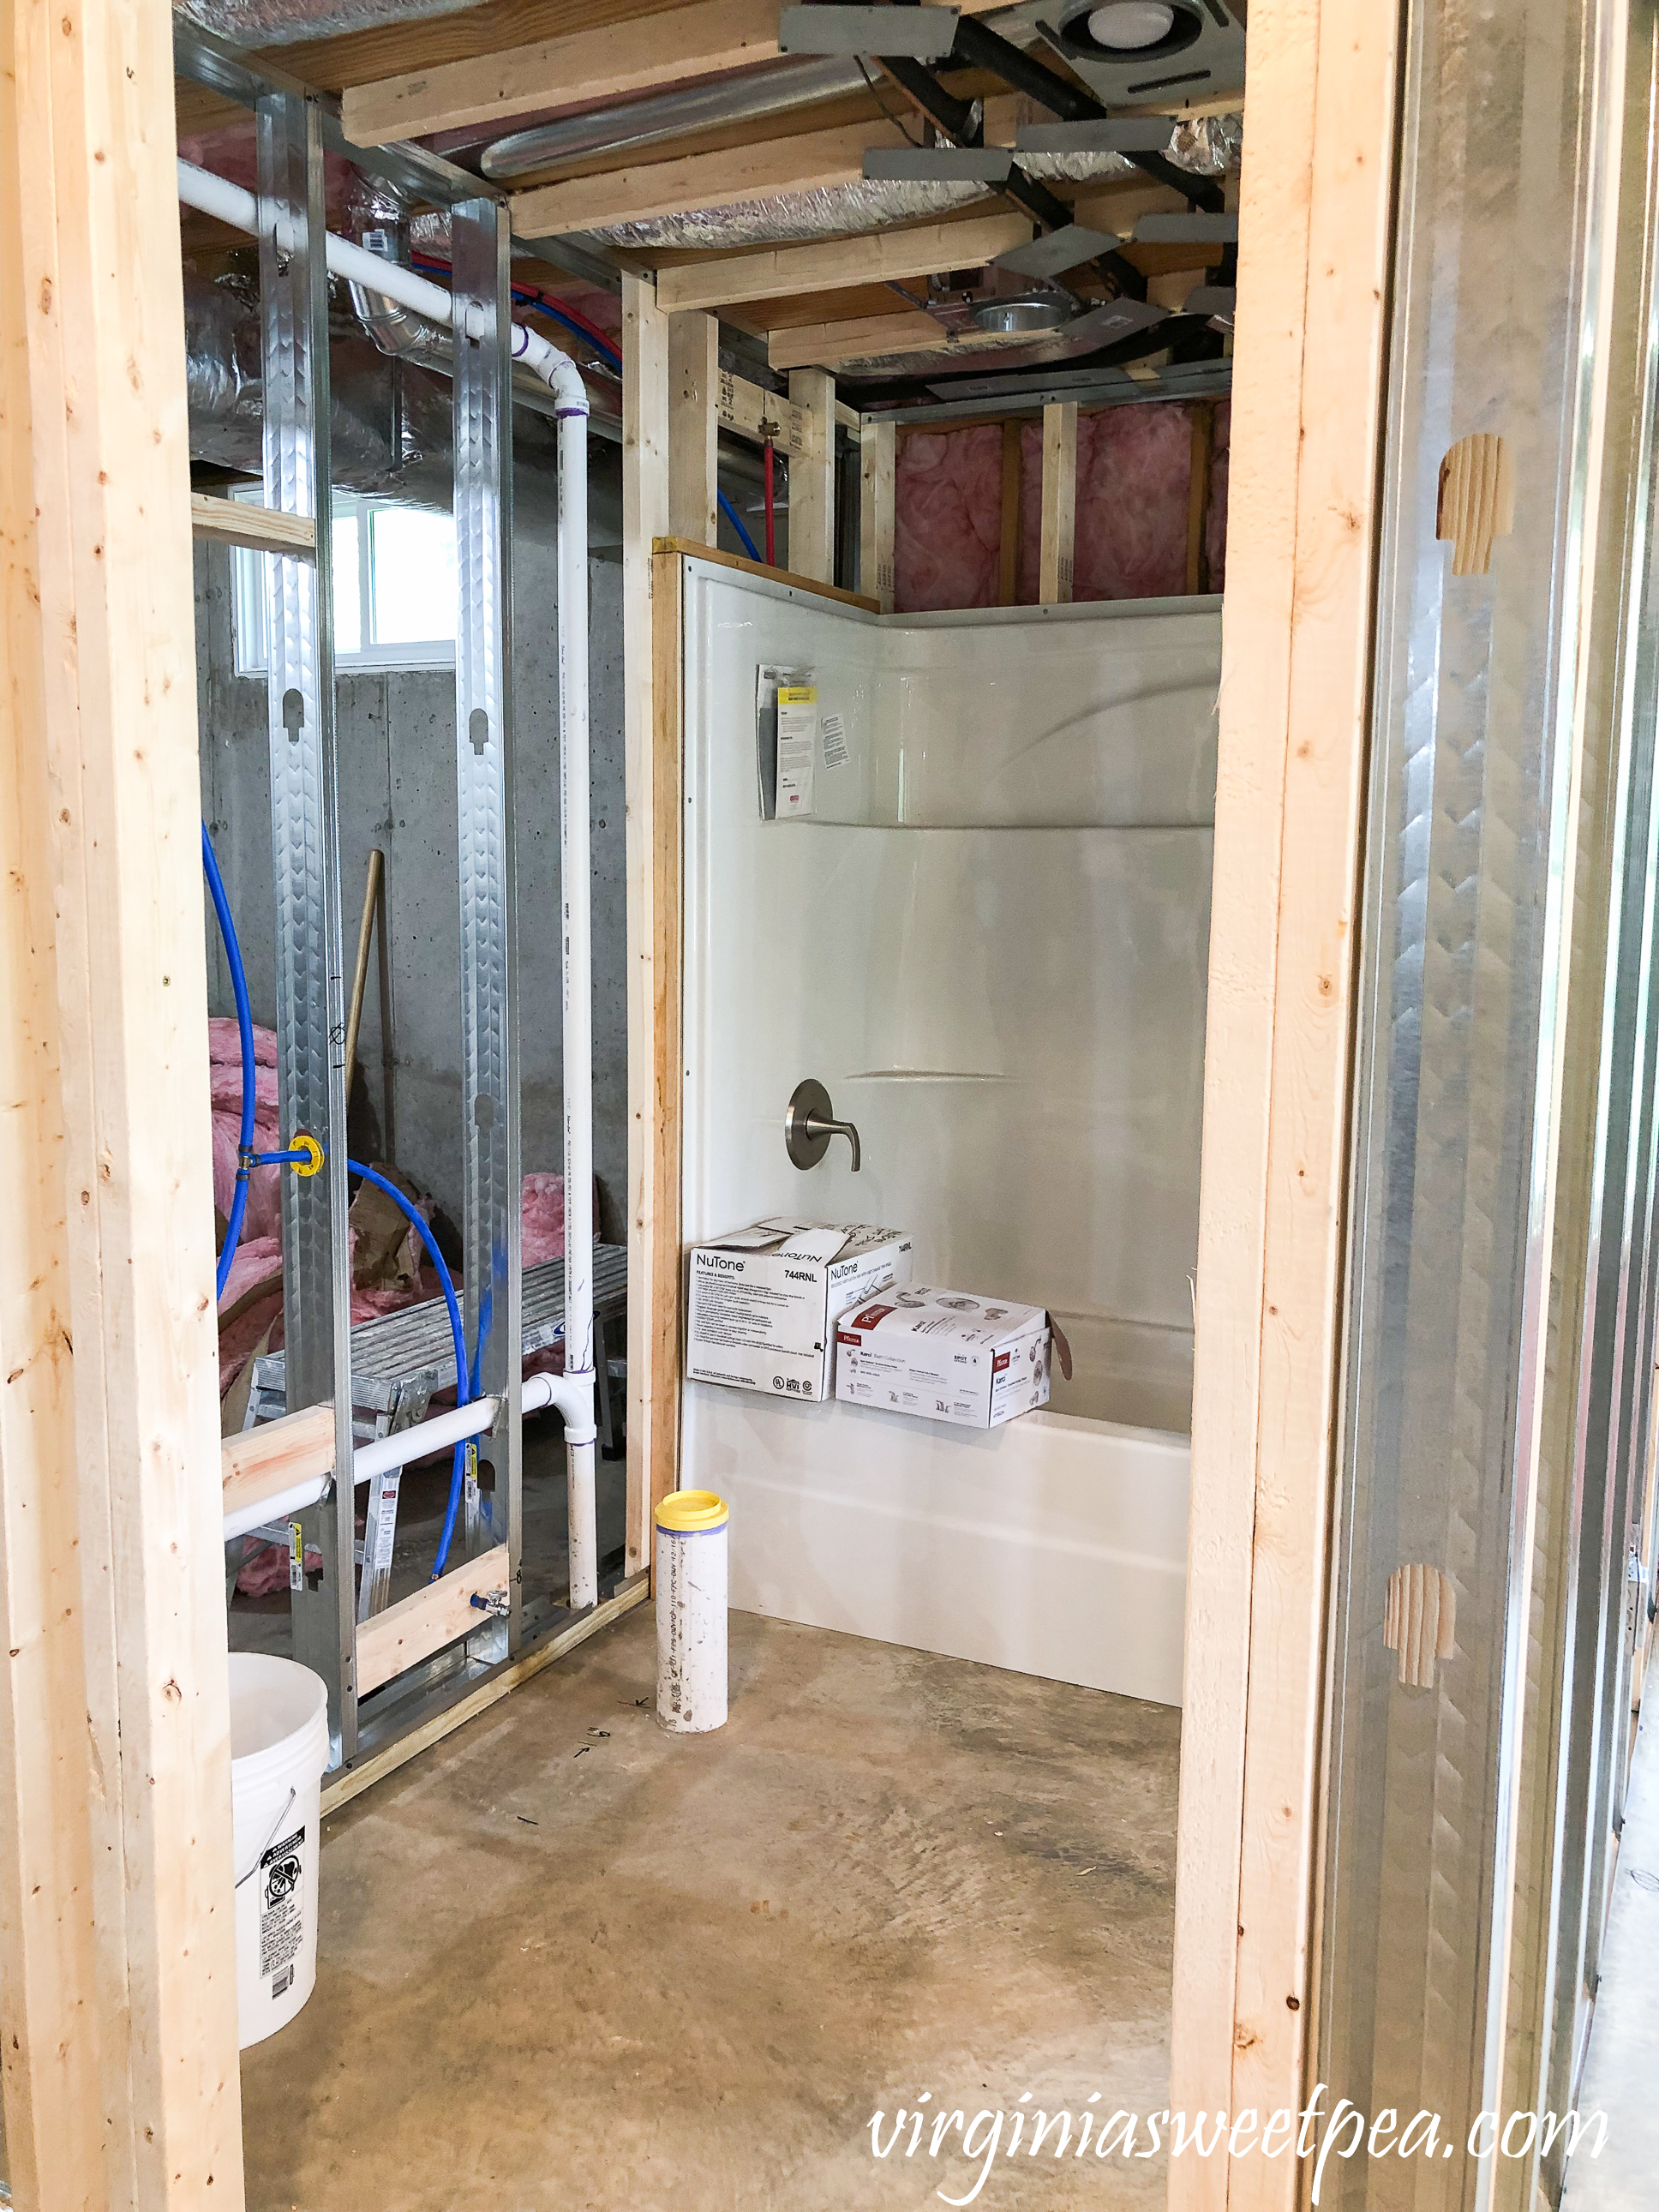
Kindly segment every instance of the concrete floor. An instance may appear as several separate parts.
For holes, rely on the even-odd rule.
[[[1166,2103],[1178,1714],[1102,1693],[733,1613],[731,1722],[711,1737],[670,1738],[653,1722],[654,1622],[644,1607],[325,1824],[319,1984],[305,2012],[242,2064],[249,2212],[442,2212],[486,2203],[498,2212],[853,2212],[968,2197],[984,2158],[872,2155],[871,2115],[899,2111],[1006,2110],[1158,2111]],[[1164,2160],[1054,2157],[1052,2136],[1038,2156],[999,2156],[975,2203],[998,2208],[1162,2205]]]
[[[1598,1990],[1578,2108],[1585,2116],[1606,2112],[1606,2145],[1592,2158],[1583,2146],[1568,2166],[1562,2212],[1651,2212],[1659,2193],[1659,1992],[1654,1962],[1659,1958],[1659,1716],[1650,1696],[1633,1756]]]

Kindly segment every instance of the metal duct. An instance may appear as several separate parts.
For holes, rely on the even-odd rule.
[[[258,48],[301,42],[457,13],[476,3],[476,0],[178,0],[174,11],[235,46]]]
[[[332,478],[338,489],[394,497],[413,506],[448,513],[453,492],[453,410],[450,383],[434,361],[416,355],[436,330],[382,301],[374,337],[352,317],[335,317],[330,349]],[[185,270],[185,324],[190,451],[194,459],[257,477],[263,471],[263,388],[258,292],[234,280],[210,283],[187,264]],[[551,526],[556,482],[554,434],[544,417],[521,413],[515,427],[515,497]],[[376,340],[392,335],[409,349],[386,349]],[[392,334],[390,325],[399,318],[405,327]]]
[[[938,216],[988,198],[985,185],[963,180],[928,184],[853,182],[647,219],[606,228],[593,234],[611,245],[630,249],[726,248],[763,244],[800,242],[873,230],[894,224]]]

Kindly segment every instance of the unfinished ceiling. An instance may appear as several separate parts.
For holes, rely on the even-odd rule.
[[[1230,331],[1243,46],[1241,0],[1052,0],[925,2],[936,59],[917,60],[913,7],[838,10],[868,51],[841,51],[840,26],[772,0],[187,0],[181,20],[180,151],[226,175],[252,170],[248,112],[204,87],[186,48],[193,27],[336,99],[345,137],[356,145],[420,144],[509,195],[514,234],[542,263],[537,290],[615,336],[607,292],[624,269],[655,270],[663,306],[706,311],[768,344],[772,368],[828,368],[865,408],[947,392],[952,374],[1219,357]],[[360,192],[346,211],[354,231],[404,222],[404,250],[443,258],[442,232],[416,203]],[[202,262],[225,242],[194,217],[185,246]]]

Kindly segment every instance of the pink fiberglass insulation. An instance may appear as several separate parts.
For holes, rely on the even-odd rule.
[[[895,604],[901,612],[995,605],[999,594],[1001,492],[1001,428],[997,423],[941,432],[917,430],[898,441],[896,472]]]
[[[1222,399],[1216,408],[1209,503],[1206,520],[1206,546],[1209,588],[1217,592],[1223,591],[1224,580],[1229,479],[1231,398]]]
[[[1076,602],[1182,595],[1186,592],[1188,520],[1191,464],[1191,410],[1182,404],[1146,404],[1109,408],[1079,418],[1073,597]],[[1041,441],[1038,430],[1035,470],[1040,501]],[[1036,598],[1036,545],[1030,563],[1031,597]]]
[[[1193,410],[1183,403],[1153,403],[1106,409],[1079,416],[1073,599],[1078,601],[1176,596],[1185,594]],[[1000,597],[1002,432],[999,423],[945,431],[918,430],[900,440],[896,463],[896,605],[902,612],[995,605]],[[1039,598],[1042,459],[1041,421],[1022,426],[1018,602],[1030,605]],[[1205,526],[1212,590],[1221,589],[1225,533],[1228,403],[1218,407],[1211,494]]]

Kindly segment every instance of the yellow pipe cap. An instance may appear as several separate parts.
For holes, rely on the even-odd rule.
[[[715,1528],[726,1522],[729,1510],[726,1502],[711,1491],[691,1489],[672,1492],[656,1505],[654,1516],[657,1528],[673,1532],[696,1532]]]

